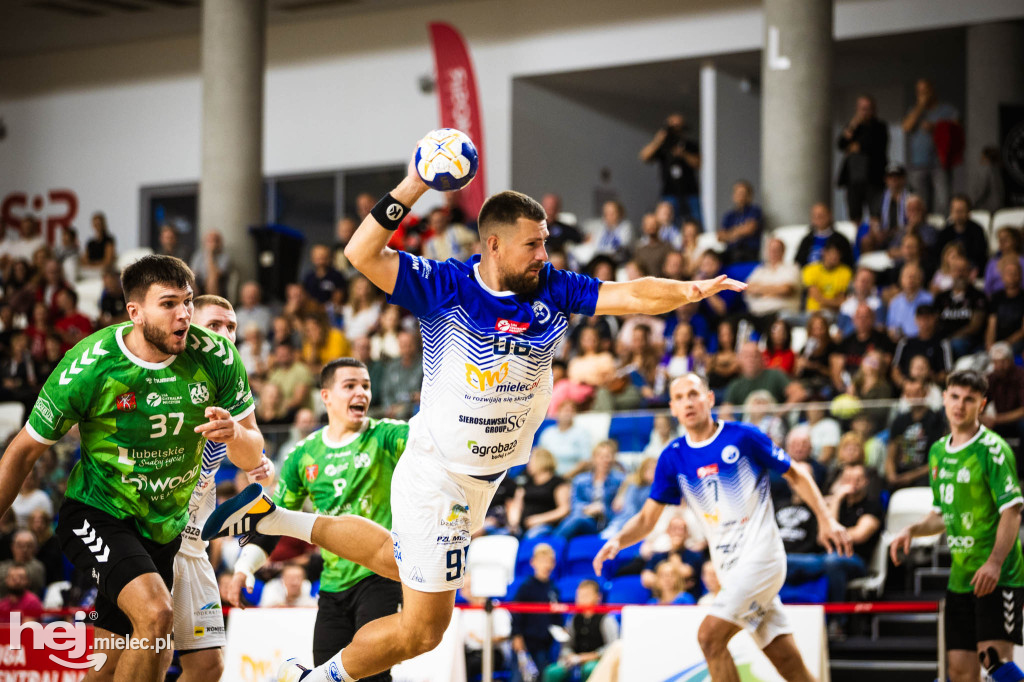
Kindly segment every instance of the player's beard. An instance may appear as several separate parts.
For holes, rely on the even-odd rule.
[[[140,326],[142,330],[144,339],[151,345],[161,352],[170,355],[177,355],[184,351],[184,339],[180,340],[171,333],[159,329],[154,325],[143,322]]]
[[[511,272],[506,272],[502,273],[502,289],[506,291],[510,291],[516,294],[527,296],[533,294],[539,287],[540,281],[539,270],[528,269],[527,271],[515,273]]]

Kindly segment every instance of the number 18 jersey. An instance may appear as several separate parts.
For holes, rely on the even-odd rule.
[[[1017,476],[1014,456],[1009,446],[1000,436],[983,426],[969,442],[955,448],[950,445],[951,435],[934,443],[929,452],[930,477],[935,511],[943,516],[952,559],[948,590],[957,593],[973,592],[971,580],[976,572],[987,560],[994,546],[1000,515],[1004,510],[1024,501]],[[999,582],[999,586],[1024,587],[1024,561],[1020,540],[1016,540],[1003,564]]]
[[[47,380],[28,419],[27,432],[37,441],[51,445],[77,423],[81,434],[81,458],[69,475],[67,496],[119,518],[133,518],[141,535],[163,545],[180,535],[188,520],[188,503],[200,475],[205,438],[194,432],[195,427],[206,422],[205,409],[210,406],[224,407],[235,419],[243,418],[255,409],[245,370],[233,344],[225,338],[195,325],[189,329],[185,351],[160,363],[149,363],[133,355],[125,345],[124,337],[132,328],[131,322],[98,331],[71,348]]]
[[[545,416],[552,392],[551,367],[554,350],[567,329],[569,314],[594,315],[600,280],[554,268],[548,262],[541,271],[539,288],[529,295],[492,291],[479,276],[479,255],[464,263],[453,259],[439,262],[400,252],[399,274],[389,302],[403,306],[420,319],[423,342],[423,377],[419,413],[409,422],[412,433],[429,433],[435,451],[449,471],[472,475],[492,475],[528,461],[535,434]]]

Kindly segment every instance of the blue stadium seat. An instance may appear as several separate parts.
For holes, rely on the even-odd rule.
[[[745,282],[753,271],[761,263],[757,262],[743,262],[733,264],[725,267],[722,272],[732,279],[737,279]]]
[[[611,604],[645,604],[651,599],[651,592],[641,584],[641,576],[625,576],[611,580],[607,585],[605,602]]]
[[[256,579],[252,591],[243,590],[243,597],[251,604],[258,605],[260,601],[263,589],[265,584],[262,580]]]
[[[509,601],[514,601],[516,593],[521,585],[530,577],[530,574],[526,574],[522,575],[517,575],[509,586],[506,597],[499,601],[511,602]]]
[[[540,436],[544,430],[556,424],[556,420],[552,418],[547,418],[541,423],[536,432],[533,445],[535,448],[539,440]]]
[[[615,558],[605,564],[602,571],[602,575],[606,578],[613,578],[619,569],[632,561],[639,556],[640,552],[641,543],[637,543],[619,551]]]
[[[563,552],[566,542],[562,537],[554,535],[544,535],[533,538],[521,540],[517,553],[515,573],[516,577],[532,575],[532,569],[529,562],[535,545],[542,543],[550,545],[555,552],[556,564],[553,577],[557,577],[563,573]]]
[[[570,539],[564,553],[562,576],[578,576],[582,578],[594,577],[593,560],[605,541],[598,535],[582,535]]]
[[[824,575],[816,579],[797,584],[785,583],[780,591],[779,596],[783,603],[810,603],[815,604],[826,603],[828,590],[828,579]]]
[[[310,594],[311,597],[317,597],[319,593],[320,587],[320,581],[318,580],[311,583]]]
[[[628,414],[613,416],[610,425],[608,437],[618,442],[620,451],[627,452],[641,452],[647,445],[653,428],[654,414]]]
[[[555,585],[559,593],[561,603],[574,603],[575,599],[576,590],[580,582],[590,578],[587,576],[578,575],[572,576],[564,577],[556,581]]]

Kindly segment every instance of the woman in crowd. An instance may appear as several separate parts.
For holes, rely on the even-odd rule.
[[[795,361],[794,367],[795,377],[808,386],[812,392],[817,393],[825,397],[830,397],[835,393],[835,389],[832,385],[829,359],[831,355],[838,352],[838,348],[829,333],[829,324],[821,314],[811,314],[807,324],[808,338],[799,356]]]
[[[517,482],[518,486],[508,507],[508,527],[515,533],[527,538],[550,533],[570,512],[570,483],[556,473],[555,459],[551,452],[542,448],[535,448],[529,461],[526,466],[526,474]]]
[[[997,255],[989,260],[985,272],[985,283],[984,288],[986,296],[991,297],[995,293],[1005,288],[1001,276],[1002,265],[1016,259],[1024,271],[1024,255],[1022,247],[1022,236],[1020,228],[1005,226],[997,231],[998,249]]]
[[[649,495],[657,462],[657,457],[645,457],[635,471],[626,477],[612,503],[612,510],[615,514],[602,533],[602,537],[609,538],[619,531],[626,522],[640,511]]]
[[[101,212],[97,212],[92,215],[91,222],[95,237],[87,241],[85,250],[81,257],[82,266],[104,268],[113,266],[115,258],[115,240],[109,232],[105,215]]]
[[[707,378],[710,388],[716,392],[722,390],[734,378],[738,375],[740,371],[738,357],[736,351],[736,329],[734,323],[727,321],[721,321],[717,328],[717,346],[715,352],[711,355],[707,368]]]
[[[929,289],[933,295],[950,290],[953,286],[953,274],[955,265],[959,259],[966,260],[966,252],[963,246],[960,242],[950,242],[943,248],[940,261],[940,267],[935,273],[930,282]]]
[[[670,558],[662,561],[655,568],[656,577],[651,589],[653,596],[648,603],[654,605],[693,605],[697,601],[687,590],[694,582],[692,566]]]
[[[375,289],[368,279],[360,276],[352,279],[349,284],[348,303],[343,307],[344,327],[346,337],[351,339],[368,336],[377,323],[380,316],[381,304],[377,297]]]
[[[596,329],[592,327],[583,327],[579,337],[579,354],[570,361],[567,368],[567,378],[555,383],[548,414],[554,416],[563,400],[571,400],[583,409],[593,398],[597,388],[605,385],[616,376],[616,362],[611,353],[600,350],[600,338]]]
[[[380,316],[377,328],[370,340],[371,344],[371,356],[374,361],[399,357],[398,333],[401,328],[401,309],[394,305],[386,305]]]
[[[663,396],[667,394],[668,387],[674,379],[687,373],[692,372],[704,374],[708,357],[702,340],[695,336],[691,325],[687,322],[679,322],[672,333],[672,342],[670,351],[663,357],[657,369],[654,387],[654,394]]]
[[[555,532],[567,540],[578,535],[597,533],[605,528],[612,515],[612,503],[625,477],[615,467],[616,443],[612,440],[604,440],[594,448],[589,471],[583,471],[573,478],[570,498],[571,510]]]
[[[784,421],[779,415],[778,411],[774,409],[778,404],[770,392],[766,390],[754,390],[747,398],[743,407],[743,422],[751,424],[770,437],[774,444],[779,447],[784,447],[785,438],[787,430]]]
[[[792,339],[791,328],[788,322],[778,319],[772,323],[765,344],[765,348],[763,352],[765,368],[772,368],[780,370],[789,375],[793,374],[796,361],[796,357],[792,347]]]
[[[878,350],[871,350],[864,358],[860,367],[851,384],[851,394],[863,401],[888,400],[894,397],[894,389],[887,379],[887,364],[883,355]],[[887,422],[888,408],[884,407],[865,408],[865,414],[871,419],[873,434],[885,428]]]

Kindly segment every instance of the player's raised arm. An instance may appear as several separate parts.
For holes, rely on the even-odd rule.
[[[387,294],[393,293],[399,272],[399,262],[398,253],[387,246],[395,231],[415,203],[428,189],[410,162],[407,175],[392,192],[382,198],[366,217],[344,249],[344,255],[356,269]]]
[[[743,292],[747,284],[721,275],[715,279],[694,281],[680,281],[662,278],[646,277],[626,282],[606,282],[601,284],[595,310],[596,315],[618,315],[640,313],[656,315],[672,311],[686,304],[699,301],[725,291]]]

